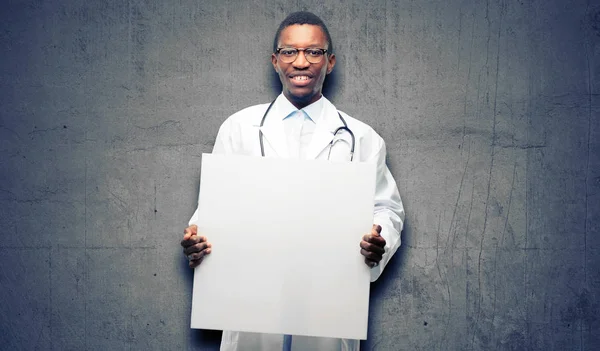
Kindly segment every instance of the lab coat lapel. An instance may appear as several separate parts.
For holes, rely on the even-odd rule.
[[[321,117],[318,119],[312,139],[307,150],[307,159],[317,159],[329,145],[334,136],[334,132],[338,127],[343,126],[343,124],[338,115],[337,109],[327,100],[325,100]]]
[[[259,127],[263,134],[263,142],[266,157],[276,154],[278,157],[285,158],[289,158],[289,154],[288,147],[282,121],[280,118],[268,118],[262,127]]]

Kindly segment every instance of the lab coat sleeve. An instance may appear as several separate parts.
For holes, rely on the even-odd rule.
[[[401,241],[400,233],[402,231],[405,215],[404,209],[396,183],[386,164],[386,152],[384,140],[379,137],[379,146],[378,150],[373,156],[371,161],[376,163],[376,182],[374,208],[374,224],[379,224],[382,228],[381,235],[386,240],[385,251],[383,257],[378,266],[371,269],[371,282],[377,280],[383,271],[385,267],[400,245]]]
[[[221,126],[217,135],[213,149],[212,153],[217,154],[232,154],[231,120],[227,119]],[[187,225],[197,224],[198,222],[199,210],[198,206],[190,219]]]

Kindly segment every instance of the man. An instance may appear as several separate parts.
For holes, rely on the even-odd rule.
[[[330,35],[324,23],[314,14],[307,12],[296,12],[288,16],[281,24],[275,36],[271,60],[283,86],[283,91],[273,103],[253,106],[238,112],[228,118],[221,127],[217,136],[213,152],[227,154],[240,154],[270,157],[340,160],[376,163],[377,169],[374,212],[374,224],[370,233],[366,233],[357,246],[371,270],[371,282],[377,279],[388,261],[400,244],[400,235],[404,218],[403,206],[394,180],[385,163],[385,146],[383,140],[372,128],[336,109],[322,94],[323,80],[334,68],[336,61]],[[359,350],[359,340],[351,340],[224,331],[220,350]],[[198,211],[190,219],[190,226],[185,229],[181,244],[192,268],[198,266],[206,255],[211,254],[212,246],[206,237],[197,232]],[[327,233],[315,233],[311,240],[315,240],[316,236]]]

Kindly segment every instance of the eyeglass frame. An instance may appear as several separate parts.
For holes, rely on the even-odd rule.
[[[287,63],[293,63],[297,59],[300,52],[302,51],[304,54],[305,58],[309,63],[314,64],[320,63],[327,54],[328,53],[328,49],[311,47],[307,48],[282,47],[278,47],[275,53],[279,56],[281,54],[281,50],[288,49],[292,49],[296,51],[296,53],[294,57],[290,62],[286,62],[286,61],[282,59],[282,62]],[[321,55],[319,61],[313,62],[308,58],[311,57],[306,55],[306,50],[321,50],[322,52],[322,57]]]

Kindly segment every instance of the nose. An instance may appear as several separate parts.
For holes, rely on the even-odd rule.
[[[295,68],[306,68],[311,65],[310,64],[306,59],[304,50],[300,51],[299,51],[296,58],[293,63],[292,63]]]

